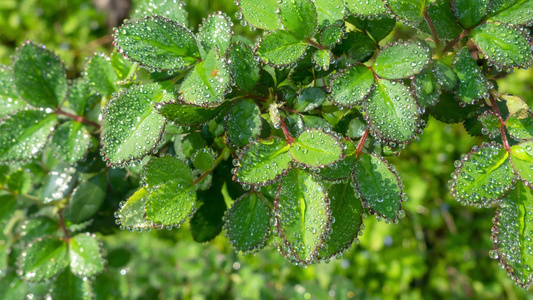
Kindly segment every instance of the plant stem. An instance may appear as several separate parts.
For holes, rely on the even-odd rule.
[[[61,227],[65,236],[65,239],[66,243],[69,243],[70,239],[66,225],[64,219],[63,213],[63,209],[62,209],[57,213],[59,214],[60,224]]]
[[[100,124],[97,123],[87,119],[82,116],[80,116],[64,111],[61,108],[57,107],[54,112],[59,115],[63,115],[75,120],[75,121],[79,122],[95,127],[95,128],[100,129]]]
[[[290,145],[294,143],[294,140],[290,134],[286,125],[284,122],[282,117],[280,115],[280,120],[283,132],[287,141],[289,144]]]
[[[506,150],[510,153],[510,147],[507,136],[505,130],[505,123],[498,108],[497,103],[493,95],[491,93],[490,98],[490,99],[493,110],[499,119],[501,124],[500,129],[500,133],[502,137],[502,141]]]
[[[368,137],[369,133],[369,129],[367,128],[364,133],[360,140],[358,142],[356,149],[356,159],[361,154],[362,150],[363,147],[365,142]]]
[[[203,173],[193,181],[192,185],[195,185],[205,178],[208,175],[223,161],[225,156],[228,154],[229,150],[227,146],[225,146],[218,157],[217,158],[212,168],[208,170]]]
[[[317,43],[309,38],[308,39],[307,37],[306,42],[309,44],[321,50],[325,50],[327,48],[325,47],[324,46]]]
[[[442,52],[444,54],[448,51],[459,41],[463,38],[470,33],[471,29],[466,29],[454,39],[447,44],[444,48]]]
[[[434,40],[436,46],[437,52],[439,51],[441,46],[441,42],[439,38],[438,37],[436,30],[432,21],[427,11],[427,9],[424,9],[423,14],[424,12],[424,17],[429,27]]]

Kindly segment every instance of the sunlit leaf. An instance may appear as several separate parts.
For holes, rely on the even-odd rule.
[[[37,240],[28,246],[23,252],[20,264],[20,268],[22,272],[22,278],[29,281],[42,281],[47,280],[63,271],[69,265],[69,259],[66,242],[56,238],[44,238]]]
[[[389,79],[400,79],[410,77],[421,72],[431,60],[430,48],[426,47],[420,42],[398,42],[394,44],[389,44],[380,51],[374,63],[372,68],[376,74],[382,78]]]

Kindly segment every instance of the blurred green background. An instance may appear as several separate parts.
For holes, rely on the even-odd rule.
[[[364,222],[366,226],[359,245],[330,263],[302,268],[290,265],[272,245],[253,256],[242,256],[233,252],[224,236],[220,236],[207,245],[193,242],[186,223],[180,230],[136,233],[121,231],[110,222],[103,222],[97,233],[103,242],[109,268],[95,280],[100,299],[273,299],[533,299],[533,294],[515,287],[495,261],[489,258],[488,253],[492,246],[490,237],[495,208],[477,209],[462,206],[451,198],[447,188],[447,182],[454,168],[453,162],[474,145],[482,143],[482,139],[470,137],[460,124],[448,126],[431,118],[419,142],[407,147],[400,157],[392,159],[403,179],[409,199],[403,206],[408,216],[395,225],[389,225],[369,217]],[[9,64],[16,47],[27,39],[41,43],[57,52],[70,68],[69,75],[72,79],[81,74],[83,61],[95,51],[112,52],[110,33],[113,26],[118,26],[130,7],[134,7],[140,1],[86,0],[0,0],[0,63]],[[186,0],[190,22],[195,29],[209,13],[221,10],[227,13],[235,22],[234,32],[252,38],[259,34],[241,26],[234,16],[237,8],[231,0]],[[527,70],[514,73],[499,81],[501,90],[523,97],[531,105],[533,101],[533,71]]]

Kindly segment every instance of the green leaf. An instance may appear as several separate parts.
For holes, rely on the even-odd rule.
[[[279,12],[281,21],[284,29],[291,33],[296,37],[303,40],[313,36],[317,27],[317,12],[314,3],[309,0],[281,0],[279,6]]]
[[[91,85],[87,80],[83,79],[77,79],[71,84],[68,95],[68,101],[64,102],[65,106],[69,108],[74,111],[77,116],[83,116],[87,114],[97,102],[99,107],[100,97],[95,93],[91,89]]]
[[[270,225],[271,213],[266,201],[261,194],[253,193],[249,193],[236,200],[228,211],[225,217],[225,229],[227,230],[228,236],[230,242],[236,250],[248,253],[255,252],[263,248],[267,242],[270,235]]]
[[[155,16],[146,18],[122,25],[115,32],[114,39],[117,50],[141,65],[151,69],[164,70],[174,70],[183,69],[197,62],[200,57],[198,47],[194,36],[191,31],[174,21],[161,17]]]
[[[86,66],[85,73],[86,71],[86,77],[94,90],[102,95],[110,95],[115,92],[119,89],[117,85],[118,77],[113,68],[110,58],[106,56],[102,53],[97,53],[91,57]]]
[[[241,14],[237,13],[237,19],[244,17],[245,21],[251,26],[269,31],[274,31],[282,28],[277,11],[279,7],[277,0],[237,0],[236,3],[240,9],[240,13]]]
[[[4,277],[0,276],[0,299],[18,299],[22,300],[27,298],[28,290],[28,283],[24,281],[14,272],[8,272]]]
[[[130,18],[133,19],[140,19],[147,16],[159,16],[167,18],[177,22],[181,24],[186,27],[189,26],[188,17],[187,11],[183,2],[179,0],[141,0],[140,3],[135,11]],[[134,2],[139,3],[139,1]]]
[[[345,179],[351,176],[354,166],[354,162],[356,158],[356,149],[354,143],[348,140],[340,140],[343,144],[342,148],[344,148],[345,157],[338,161],[332,164],[316,170],[319,175],[324,179],[334,181]]]
[[[153,152],[161,139],[161,135],[164,129],[165,119],[154,110],[154,103],[169,101],[173,99],[173,95],[160,88],[156,83],[151,85],[135,85],[118,95],[109,102],[103,117],[101,131],[101,142],[103,146],[102,150],[106,161],[111,165],[121,165],[133,160],[141,159]]]
[[[450,2],[455,16],[464,28],[471,28],[480,22],[486,14],[487,14],[490,0],[453,0]]]
[[[412,82],[412,86],[416,94],[417,100],[420,106],[426,107],[435,105],[439,100],[441,93],[441,89],[437,82],[437,79],[434,74],[431,68],[429,68],[424,70],[419,74],[414,77]]]
[[[14,196],[9,194],[4,194],[6,195],[0,195],[0,224],[4,224],[4,222],[10,219],[16,209],[16,206],[17,202],[15,197]]]
[[[211,148],[202,148],[204,149],[199,149],[194,155],[192,159],[193,166],[198,169],[204,172],[205,172],[214,168],[215,166],[216,155],[215,154]]]
[[[375,73],[382,78],[389,79],[401,79],[413,76],[421,72],[431,61],[431,53],[429,48],[424,46],[421,42],[411,42],[399,42],[385,46],[379,53],[372,67]]]
[[[318,248],[322,245],[327,232],[330,226],[330,215],[329,200],[322,184],[311,175],[300,169],[293,169],[284,177],[277,197],[275,201],[275,214],[277,230],[282,242],[287,249],[284,254],[288,260],[297,262],[305,265],[312,262],[316,258]]]
[[[198,38],[203,49],[207,53],[212,49],[217,48],[221,54],[225,54],[230,45],[232,36],[233,35],[232,28],[232,23],[230,19],[224,14],[220,12],[211,15],[206,19],[204,21],[199,29]]]
[[[224,223],[223,218],[227,210],[227,207],[224,201],[224,198],[221,192],[214,193],[208,190],[204,202],[191,218],[190,221],[191,234],[196,242],[207,242],[215,238],[221,231]],[[198,197],[202,199],[201,193],[198,193]]]
[[[533,22],[533,14],[530,13],[533,11],[533,3],[529,0],[513,0],[509,1],[503,0],[492,0],[491,3],[490,11],[489,15],[491,16],[490,21],[496,21],[504,23],[511,25],[523,25],[530,26]]]
[[[261,113],[260,109],[252,99],[245,99],[236,103],[231,109],[226,119],[226,138],[230,143],[239,147],[243,147],[258,137],[261,132],[262,124]]]
[[[484,133],[489,135],[490,137],[494,137],[500,134],[500,129],[501,125],[500,118],[494,113],[490,111],[487,111],[478,117],[478,119],[481,123],[483,128]]]
[[[428,107],[429,111],[433,117],[442,122],[451,124],[455,123],[462,122],[470,118],[477,118],[478,113],[477,112],[478,106],[470,106],[462,107],[453,94],[447,92],[443,92],[440,97],[439,102],[434,106]]]
[[[364,205],[372,213],[392,221],[398,219],[401,209],[401,203],[403,200],[403,185],[393,166],[390,165],[386,160],[381,157],[366,154],[362,154],[356,159],[354,173],[354,180]]]
[[[21,232],[20,239],[25,243],[29,243],[39,238],[52,235],[57,232],[59,228],[59,224],[54,220],[48,217],[39,216],[39,217],[28,219],[25,221],[21,227]]]
[[[344,20],[345,10],[345,2],[342,0],[315,0],[314,3],[317,12],[318,18],[318,27],[321,28],[332,25],[336,23],[340,20]]]
[[[8,190],[17,194],[24,194],[28,193],[31,188],[31,177],[30,173],[23,169],[18,170],[13,172],[7,175],[6,180],[6,186]]]
[[[509,153],[498,144],[484,144],[480,147],[475,146],[469,154],[465,156],[462,160],[455,163],[457,168],[452,176],[451,187],[452,196],[463,204],[488,205],[501,198],[511,187],[514,183],[513,169],[510,164],[509,159]]]
[[[86,127],[82,123],[75,121],[69,121],[60,125],[55,131],[52,138],[52,147],[54,152],[54,156],[59,159],[70,164],[73,164],[83,158],[87,153],[92,144],[92,138]]]
[[[305,112],[313,110],[321,106],[325,102],[326,98],[326,94],[322,88],[315,87],[311,87],[303,90],[300,95],[298,95],[294,104],[294,110],[298,112]]]
[[[32,159],[38,155],[47,142],[48,138],[52,133],[57,121],[57,115],[38,110],[27,110],[20,111],[8,118],[0,121],[0,162],[25,161]]]
[[[315,52],[313,56],[313,60],[318,69],[318,70],[322,70],[326,71],[328,70],[332,60],[332,53],[328,50],[319,50]]]
[[[366,28],[363,28],[366,30],[367,34],[371,36],[377,43],[382,40],[390,34],[393,30],[396,24],[395,19],[387,17],[385,15],[378,18],[366,20]]]
[[[228,105],[224,104],[214,107],[208,107],[177,101],[171,101],[169,102],[157,103],[155,106],[156,110],[167,119],[177,125],[190,126],[201,124],[205,123],[217,116],[222,111],[226,109]]]
[[[409,88],[402,83],[386,80],[378,80],[376,88],[373,89],[365,103],[366,118],[375,135],[383,140],[398,143],[409,143],[419,131],[420,115],[420,110]]]
[[[533,117],[530,115],[524,118],[520,118],[516,116],[510,116],[506,121],[506,128],[508,131],[510,136],[514,139],[518,141],[522,141],[529,140],[533,138]]]
[[[458,85],[459,79],[456,73],[447,65],[439,60],[433,60],[433,72],[437,81],[439,85],[441,85],[444,90],[450,92],[454,90]]]
[[[76,169],[70,165],[65,163],[60,163],[52,168],[44,180],[40,197],[44,203],[49,203],[54,202],[60,200],[64,198],[71,192],[75,185],[77,176]]]
[[[518,175],[524,184],[530,187],[533,187],[533,141],[528,141],[512,146],[511,149],[511,162],[516,174]]]
[[[275,66],[287,65],[296,62],[306,53],[307,47],[307,43],[287,32],[282,30],[278,30],[267,34],[261,40],[257,47],[257,54],[263,63]]]
[[[49,296],[53,299],[62,300],[82,300],[91,299],[91,289],[90,280],[84,279],[76,276],[71,272],[70,268],[66,268],[52,283]]]
[[[366,34],[361,32],[355,31],[351,31],[346,34],[346,38],[342,40],[340,44],[333,48],[333,52],[336,56],[340,56],[345,55],[357,62],[364,62],[371,58],[377,48],[376,42]]]
[[[438,37],[445,40],[451,40],[457,37],[464,30],[461,26],[457,21],[450,5],[450,0],[437,0],[427,8],[427,12],[432,22]],[[418,24],[418,28],[427,33],[431,35],[431,30],[428,25],[426,21],[424,21]]]
[[[196,192],[193,184],[191,171],[185,163],[173,157],[168,156],[163,158],[153,159],[144,169],[144,175],[149,191],[146,204],[146,218],[157,224],[161,224],[167,226],[179,225],[191,214],[195,207],[196,197]]]
[[[533,59],[533,55],[530,44],[531,39],[525,34],[517,29],[507,25],[498,23],[486,23],[477,27],[471,31],[470,35],[472,39],[483,54],[486,59],[495,66],[509,70],[516,67],[527,68],[531,66]]]
[[[339,160],[343,157],[343,151],[337,138],[330,134],[320,129],[309,129],[303,132],[299,137],[294,139],[294,143],[291,145],[290,152],[291,155],[295,161],[311,168],[323,167],[323,166],[331,164]]]
[[[275,181],[285,174],[287,169],[289,169],[292,158],[288,153],[290,146],[286,141],[276,137],[249,144],[243,151],[238,160],[234,174],[234,180],[244,184],[267,185]]]
[[[255,58],[253,51],[247,46],[240,42],[232,44],[227,55],[227,59],[231,75],[237,86],[238,87],[245,92],[250,93],[260,80],[260,64]]]
[[[224,95],[229,86],[230,78],[228,67],[224,59],[218,51],[217,49],[211,49],[205,60],[195,65],[193,70],[186,78],[181,85],[179,89],[179,99],[184,102],[191,104],[211,106],[219,106],[224,100]]]
[[[455,93],[459,101],[468,104],[472,104],[480,99],[488,96],[489,82],[483,74],[481,69],[476,62],[471,56],[468,48],[465,47],[458,51],[454,59],[453,69],[459,78],[459,85]]]
[[[69,263],[69,259],[67,251],[67,244],[62,240],[55,238],[45,238],[37,240],[31,244],[23,251],[20,263],[20,269],[22,273],[21,277],[25,280],[30,281],[44,281],[51,278],[65,269]]]
[[[374,77],[372,71],[364,65],[357,64],[335,75],[330,77],[329,85],[331,89],[330,100],[343,107],[351,107],[358,104],[368,96],[374,86]]]
[[[11,244],[7,237],[4,234],[3,230],[0,230],[0,281],[5,275],[6,277],[9,262],[8,261],[9,256],[10,252],[10,248]],[[1,223],[2,225],[3,221],[0,217],[0,225]],[[3,201],[2,196],[0,196],[0,201]],[[0,202],[0,208],[2,208],[2,202]],[[0,288],[2,288],[1,281],[0,282]],[[0,292],[0,297],[2,294],[2,292]]]
[[[327,188],[329,200],[330,200],[331,224],[332,233],[325,239],[324,243],[319,249],[318,259],[327,260],[349,248],[357,238],[358,234],[361,231],[363,208],[357,192],[349,181],[346,182],[333,184]]]
[[[500,95],[499,98],[505,101],[507,109],[509,112],[509,117],[514,116],[512,117],[516,117],[520,119],[528,117],[530,114],[530,109],[528,105],[524,100],[519,97],[511,95],[506,94],[504,95]]]
[[[6,116],[18,111],[22,109],[26,106],[26,102],[20,99],[17,93],[17,89],[13,81],[13,72],[10,67],[4,65],[0,65],[0,120]]]
[[[426,7],[426,0],[385,0],[386,4],[388,8],[392,11],[392,13],[401,19],[410,23],[416,23],[421,21],[424,17],[424,11]]]
[[[323,29],[321,34],[320,35],[320,44],[327,48],[330,48],[341,42],[342,39],[345,33],[343,27],[339,26],[330,26]]]
[[[14,83],[21,98],[33,106],[40,107],[52,108],[56,107],[65,99],[68,89],[66,74],[66,70],[63,64],[57,56],[43,47],[27,41],[22,47],[18,49],[17,56],[13,64]]]
[[[373,16],[384,14],[388,11],[387,10],[382,0],[352,0],[350,1],[346,1],[345,3],[350,13],[355,15],[364,17]]]
[[[125,203],[121,203],[119,211],[115,213],[116,220],[119,225],[121,229],[125,229],[131,230],[138,229],[140,230],[144,228],[151,227],[153,222],[146,220],[145,212],[146,196],[148,195],[148,191],[144,188],[141,188],[133,194]]]
[[[101,272],[104,267],[104,260],[103,260],[98,242],[95,237],[89,233],[79,234],[71,238],[69,246],[70,266],[72,273],[73,273],[80,277],[87,277],[95,275]]]
[[[500,203],[500,207],[497,211],[493,231],[494,239],[494,249],[491,256],[500,260],[512,279],[520,286],[526,289],[530,286],[533,280],[533,276],[531,267],[533,264],[533,257],[529,248],[533,247],[530,236],[533,229],[533,221],[531,208],[533,204],[533,194],[531,189],[518,182],[515,187]]]
[[[69,203],[65,210],[66,218],[75,223],[80,223],[85,221],[92,217],[98,210],[105,199],[107,187],[107,182],[105,174],[101,173],[96,175],[85,181],[81,182],[71,195]]]

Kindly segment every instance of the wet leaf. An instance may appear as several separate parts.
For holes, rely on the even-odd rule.
[[[260,80],[260,64],[255,58],[254,54],[250,48],[241,42],[238,42],[231,45],[230,49],[227,56],[228,63],[231,75],[237,86],[238,87],[245,92],[250,93]]]
[[[65,217],[69,220],[75,223],[80,223],[85,221],[92,217],[98,210],[105,199],[107,188],[107,182],[105,174],[101,173],[94,176],[85,181],[81,182],[71,195],[69,203],[65,210]]]
[[[139,5],[136,11],[132,14],[131,19],[139,19],[148,16],[155,16],[153,15],[164,17],[172,20],[184,25],[185,27],[189,26],[188,17],[187,11],[183,2],[179,0],[142,0]]]
[[[106,56],[102,52],[97,54],[93,55],[86,65],[86,76],[90,83],[93,89],[102,95],[110,95],[113,93],[118,91],[118,87],[116,83],[118,79],[118,77],[113,68],[110,58]]]
[[[251,26],[269,31],[277,30],[282,28],[282,25],[279,19],[279,16],[277,12],[279,5],[277,0],[237,0],[236,3],[240,9],[240,13],[237,14],[237,19],[241,19],[243,17],[246,22]]]
[[[401,209],[401,203],[403,199],[403,185],[393,166],[389,165],[387,161],[380,157],[367,154],[362,154],[355,160],[354,179],[355,183],[361,197],[364,206],[374,213],[381,217],[391,220],[397,220]]]
[[[17,113],[6,119],[0,121],[0,162],[21,161],[27,161],[37,156],[40,152],[47,142],[48,138],[52,133],[57,121],[56,115],[44,111],[32,110],[25,110]]]
[[[161,70],[179,70],[196,63],[200,57],[195,38],[191,31],[174,21],[161,17],[156,16],[154,17],[149,17],[129,23],[123,25],[115,31],[114,39],[117,50],[127,56],[131,60],[149,68]]]
[[[91,110],[91,106],[100,101],[98,95],[91,90],[91,84],[87,80],[83,79],[77,79],[71,84],[67,98],[69,100],[64,103],[69,108],[74,111],[76,115],[80,116],[84,116]]]
[[[266,34],[261,40],[257,47],[256,53],[260,57],[262,62],[274,66],[288,65],[297,61],[305,54],[308,46],[306,42],[299,39],[286,31],[280,30]]]
[[[69,164],[73,164],[82,159],[87,153],[92,144],[92,138],[86,126],[79,122],[75,121],[69,121],[60,125],[55,131],[52,138],[52,145],[55,157]]]
[[[438,60],[433,60],[433,72],[437,81],[439,85],[441,85],[443,89],[449,92],[453,91],[458,85],[459,79],[456,73],[449,66],[442,62]]]
[[[513,116],[522,119],[528,117],[530,114],[530,109],[528,105],[524,100],[519,97],[511,95],[500,95],[499,98],[505,101],[507,109],[509,112],[509,117]]]
[[[236,103],[231,109],[226,119],[226,138],[230,143],[239,147],[243,147],[258,137],[261,131],[262,125],[261,113],[260,109],[252,99],[245,99]]]
[[[489,84],[481,69],[477,64],[470,54],[469,50],[465,47],[458,51],[454,59],[453,69],[459,78],[459,85],[455,93],[458,100],[467,104],[471,104],[482,98],[486,97],[488,92]]]
[[[366,32],[377,42],[382,40],[390,34],[393,30],[396,24],[395,19],[383,15],[381,18],[378,18],[366,20]]]
[[[226,109],[227,105],[223,104],[215,107],[208,107],[177,101],[171,101],[169,102],[159,103],[154,106],[159,112],[162,115],[167,119],[177,125],[190,126],[201,124],[205,123],[217,116],[222,111]]]
[[[221,231],[224,223],[223,218],[227,210],[227,207],[224,201],[224,198],[221,192],[212,193],[210,189],[207,193],[210,193],[209,196],[204,198],[205,202],[200,207],[193,215],[190,220],[191,233],[195,241],[200,243],[207,242],[215,238]],[[199,193],[197,197],[201,198],[201,193]]]
[[[328,70],[332,60],[332,53],[328,50],[319,50],[315,52],[313,56],[313,60],[316,66],[321,70],[327,71]]]
[[[450,5],[450,0],[436,0],[435,2],[427,7],[427,11],[430,18],[431,19],[438,37],[444,40],[451,40],[457,37],[463,30],[461,26],[457,21],[454,15]],[[431,30],[428,25],[426,21],[424,21],[419,23],[417,27],[428,34],[431,34]]]
[[[522,32],[510,26],[497,23],[486,23],[477,27],[471,31],[470,36],[487,59],[496,66],[507,69],[512,69],[516,67],[527,68],[531,66],[533,59],[533,54],[530,47],[530,38]]]
[[[513,25],[531,25],[533,22],[533,14],[530,13],[533,11],[533,2],[526,0],[512,0],[508,1],[498,0],[492,0],[490,8],[489,16],[491,16],[490,21],[497,21],[508,24]]]
[[[250,144],[244,149],[242,154],[239,158],[234,173],[234,180],[246,184],[267,185],[274,181],[278,180],[286,171],[290,166],[292,159],[288,152],[290,147],[286,141],[276,137],[273,137],[267,140],[263,140]]]
[[[379,80],[374,88],[365,102],[365,109],[367,120],[375,135],[386,141],[390,141],[396,143],[409,143],[419,130],[420,114],[419,108],[409,88],[402,83],[386,80]]]
[[[305,112],[313,110],[321,106],[325,102],[326,98],[326,94],[322,88],[311,87],[303,90],[300,95],[296,98],[294,105],[294,110],[298,112]]]
[[[212,149],[210,148],[204,148],[202,149],[198,149],[195,153],[192,159],[193,166],[198,169],[204,172],[210,170],[215,167],[215,164],[216,156]]]
[[[520,178],[524,184],[530,187],[533,187],[533,141],[528,141],[515,145],[511,147],[511,162],[514,169],[516,173]]]
[[[340,142],[346,144],[344,152],[346,156],[338,161],[330,165],[325,166],[324,168],[320,168],[316,170],[319,175],[325,179],[334,181],[349,178],[354,168],[354,164],[356,157],[356,149],[354,143],[345,139]]]
[[[447,92],[443,92],[440,97],[439,102],[434,106],[428,107],[430,113],[438,120],[442,122],[451,124],[461,122],[478,115],[477,111],[478,107],[472,106],[461,107],[460,102],[455,99],[455,95]]]
[[[87,277],[95,275],[101,272],[104,267],[104,261],[102,257],[99,245],[94,235],[87,233],[82,233],[71,238],[69,245],[70,266],[72,273],[73,273],[80,277]]]
[[[342,39],[345,33],[343,27],[339,26],[330,26],[323,29],[321,34],[320,35],[320,44],[327,48],[330,48],[341,42]]]
[[[20,239],[25,243],[29,243],[39,238],[40,238],[52,235],[59,230],[59,223],[49,217],[39,216],[40,217],[31,218],[26,220],[21,227],[21,232]]]
[[[0,298],[5,299],[26,299],[28,292],[28,284],[24,281],[14,272],[8,272],[5,277],[0,277]]]
[[[365,17],[378,15],[385,14],[387,10],[382,0],[353,0],[345,2],[347,6],[348,11],[352,14]]]
[[[363,65],[355,65],[341,72],[334,76],[330,77],[329,85],[331,88],[330,100],[344,107],[352,107],[362,101],[368,96],[374,85],[374,77],[372,71],[367,67]]]
[[[506,121],[506,128],[512,138],[519,141],[523,141],[533,139],[533,117],[530,115],[522,119],[515,116],[510,116]]]
[[[118,212],[115,214],[117,221],[121,226],[122,229],[126,228],[130,230],[147,228],[152,226],[152,221],[146,220],[145,213],[145,209],[146,199],[148,192],[145,188],[141,188],[133,194],[120,208]]]
[[[57,278],[53,282],[50,288],[50,292],[49,296],[53,299],[64,300],[82,300],[91,299],[91,288],[90,281],[86,278],[81,278],[76,276],[72,273],[70,268],[66,268],[63,272],[59,274]]]
[[[76,169],[69,164],[65,163],[60,163],[52,169],[51,169],[44,180],[40,199],[45,203],[49,203],[57,201],[62,199],[68,195],[71,192],[75,185],[77,176]]]
[[[218,52],[216,49],[212,49],[207,55],[205,60],[195,65],[193,70],[186,78],[181,85],[179,89],[179,99],[182,101],[190,104],[211,106],[217,106],[224,101],[224,94],[225,94],[230,82],[230,77],[228,67],[222,56]]]
[[[478,119],[481,123],[485,131],[492,137],[494,137],[500,134],[500,129],[501,125],[500,118],[492,112],[488,111],[479,116]]]
[[[247,253],[257,251],[264,247],[270,235],[270,225],[271,213],[266,201],[260,194],[254,193],[249,193],[236,200],[228,211],[225,218],[225,228],[227,231],[229,240],[235,249]]]
[[[5,184],[8,190],[16,194],[25,194],[29,192],[32,186],[31,177],[30,173],[23,169],[19,169],[7,175]]]
[[[225,54],[230,45],[232,36],[233,35],[232,28],[232,23],[230,19],[224,14],[220,12],[211,15],[206,19],[204,21],[199,30],[198,38],[203,49],[207,54],[211,49],[217,48],[221,54]]]
[[[400,79],[410,77],[421,72],[431,60],[431,54],[429,48],[424,46],[419,42],[396,42],[398,43],[388,45],[380,51],[372,67],[375,73],[382,78],[389,79]]]
[[[490,0],[453,0],[449,3],[451,3],[454,14],[458,20],[464,28],[471,28],[475,25],[479,23],[488,12],[489,4]]]
[[[451,187],[452,195],[459,201],[464,204],[476,204],[481,205],[486,204],[490,204],[499,199],[510,189],[514,182],[513,169],[509,161],[509,153],[498,144],[485,144],[480,147],[475,146],[469,154],[465,156],[462,160],[455,163],[457,168],[452,176]]]
[[[303,132],[299,137],[294,139],[294,143],[290,149],[290,153],[295,161],[311,168],[322,167],[333,163],[341,159],[343,155],[343,151],[339,142],[334,136],[319,129],[309,129]]]
[[[275,215],[278,232],[285,249],[288,253],[283,253],[288,260],[304,264],[312,263],[316,258],[318,248],[322,245],[326,234],[330,226],[330,209],[329,200],[322,184],[311,175],[300,169],[293,169],[284,177],[275,202]]]
[[[345,10],[346,12],[345,3],[343,0],[315,0],[314,3],[318,16],[318,27],[321,28],[335,24],[339,20],[344,20]]]
[[[355,31],[351,31],[346,34],[346,38],[342,39],[341,43],[337,45],[332,49],[334,54],[338,56],[345,55],[352,59],[356,62],[365,62],[372,57],[374,53],[377,48],[375,41],[367,35],[361,32]]]
[[[7,194],[4,195],[0,195],[0,224],[2,224],[11,218],[16,208],[17,203],[16,199],[13,195]],[[0,273],[0,278],[1,276],[1,271]]]
[[[17,89],[14,83],[13,72],[10,67],[4,65],[0,65],[0,119],[2,119],[6,116],[18,111],[22,109],[26,106],[26,102],[20,99],[17,93]]]
[[[161,138],[165,123],[165,119],[154,110],[154,103],[169,101],[173,99],[173,95],[168,93],[155,84],[145,86],[141,85],[132,87],[124,92],[118,95],[109,102],[103,117],[101,131],[101,142],[103,146],[103,153],[106,161],[112,165],[121,165],[133,160],[140,159],[154,151]]]
[[[424,11],[426,7],[426,0],[386,0],[386,4],[389,9],[398,17],[403,20],[407,21],[409,23],[416,23],[421,21],[424,17]]]
[[[435,105],[439,100],[441,93],[441,89],[437,82],[437,79],[433,73],[431,68],[424,70],[413,78],[412,85],[416,94],[417,100],[420,106],[426,107]]]
[[[302,40],[313,36],[317,26],[317,12],[314,3],[310,0],[281,0],[279,6],[279,12],[281,21],[284,29],[291,33],[296,37]]]
[[[50,237],[37,240],[31,244],[23,251],[20,263],[20,269],[22,272],[22,279],[29,281],[44,281],[49,279],[63,271],[69,265],[69,258],[67,250],[67,244],[63,241],[59,239]]]
[[[66,70],[63,64],[57,56],[43,47],[27,41],[21,48],[18,48],[17,56],[13,64],[14,83],[21,98],[32,106],[39,107],[53,108],[58,106],[65,98],[68,90],[66,75]]]

